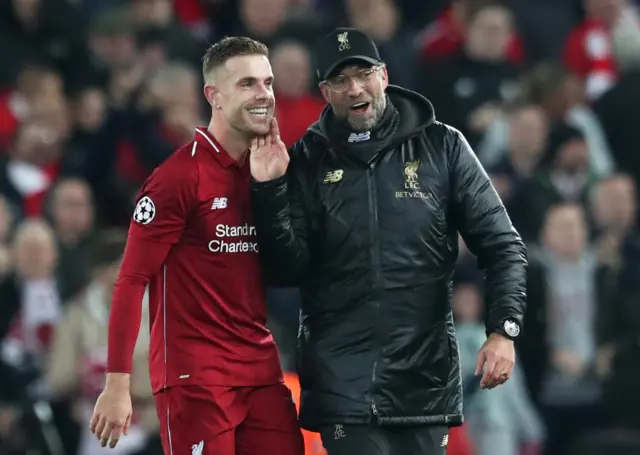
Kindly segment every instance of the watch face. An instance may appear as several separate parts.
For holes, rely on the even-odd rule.
[[[511,320],[506,320],[504,323],[504,329],[507,335],[514,338],[518,336],[520,332],[520,328],[519,326],[515,321]]]

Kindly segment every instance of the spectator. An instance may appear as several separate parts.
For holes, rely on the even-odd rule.
[[[89,264],[93,254],[94,232],[94,209],[91,192],[88,186],[84,181],[77,179],[62,179],[57,181],[51,190],[50,199],[47,212],[58,241],[59,256],[58,271],[57,275],[61,297],[66,300],[72,297],[87,285],[90,269]]]
[[[47,191],[57,176],[58,164],[62,150],[62,139],[51,125],[40,122],[30,121],[21,125],[6,160],[0,163],[0,191],[6,195],[22,216],[37,216],[41,214],[44,207],[44,197]]]
[[[0,152],[8,149],[21,123],[31,115],[35,105],[40,102],[46,103],[60,101],[64,98],[64,85],[60,74],[50,68],[32,65],[26,67],[21,71],[14,88],[10,88],[0,98]]]
[[[352,26],[367,33],[376,44],[383,60],[386,64],[390,79],[396,85],[411,89],[419,88],[415,79],[416,74],[418,55],[416,55],[413,36],[406,30],[401,27],[400,9],[393,0],[369,0],[364,8],[360,0],[347,0],[347,6],[349,21]]]
[[[584,6],[586,13],[586,19],[571,32],[565,45],[563,59],[566,68],[585,81],[587,99],[594,100],[610,89],[617,79],[617,68],[614,55],[612,51],[612,37],[611,33],[622,12],[623,0],[584,0]]]
[[[592,172],[599,177],[604,177],[612,173],[615,167],[615,162],[607,141],[603,128],[595,115],[585,103],[583,86],[577,77],[570,75],[560,68],[543,64],[536,67],[524,78],[522,86],[522,97],[526,102],[542,106],[552,126],[561,123],[565,123],[578,129],[583,133],[588,143],[588,148]],[[486,166],[493,166],[502,157],[502,153],[506,148],[505,144],[507,140],[508,131],[506,119],[502,118],[492,124],[484,138],[478,150],[478,155]]]
[[[589,158],[585,138],[579,130],[566,125],[557,125],[550,134],[547,148],[536,170],[534,177],[521,186],[519,193],[515,195],[511,205],[511,213],[514,223],[525,240],[536,241],[539,237],[547,212],[551,206],[561,203],[571,203],[582,204],[587,201],[589,191],[595,180],[589,171]]]
[[[173,61],[179,61],[196,66],[200,64],[201,56],[205,48],[205,44],[199,41],[176,21],[173,8],[172,0],[135,0],[131,5],[133,23],[139,35],[139,42],[146,44],[143,49],[143,58],[153,58],[153,53],[162,53],[167,57],[162,60]]]
[[[91,455],[103,453],[130,454],[143,448],[148,434],[158,428],[157,418],[152,397],[147,364],[148,350],[148,335],[145,329],[149,322],[143,324],[136,348],[132,381],[132,399],[137,402],[136,412],[128,434],[114,450],[100,447],[100,442],[89,432],[86,423],[90,418],[96,400],[104,385],[106,369],[106,351],[107,325],[111,294],[117,275],[126,239],[125,233],[109,232],[103,235],[92,259],[92,279],[86,290],[73,301],[67,304],[55,333],[46,376],[47,383],[52,400],[69,399],[73,402],[74,419],[83,430],[78,455]],[[144,316],[148,320],[148,311]]]
[[[276,112],[283,142],[288,146],[292,146],[295,142],[303,136],[309,126],[316,121],[325,104],[321,99],[311,92],[310,87],[313,77],[309,52],[301,43],[290,41],[284,41],[276,45],[271,52],[272,65],[275,78],[274,85],[277,107]]]
[[[583,208],[575,204],[562,204],[551,208],[547,214],[542,235],[542,248],[534,257],[540,264],[544,272],[548,298],[546,337],[549,341],[549,358],[542,389],[541,401],[545,404],[546,421],[549,434],[547,442],[547,454],[552,455],[564,455],[572,440],[589,428],[602,422],[602,411],[600,405],[600,384],[594,373],[596,356],[596,315],[598,291],[596,285],[597,258],[588,243],[587,224]]]
[[[11,85],[17,73],[24,67],[35,62],[46,65],[52,65],[66,74],[80,57],[83,44],[84,25],[74,13],[70,3],[53,0],[49,1],[39,0],[7,0],[0,5],[0,53],[3,57],[3,64],[0,68],[0,87]]]
[[[459,128],[474,148],[490,125],[500,117],[504,104],[515,100],[519,93],[519,68],[507,60],[507,50],[512,27],[512,18],[509,10],[497,2],[490,2],[476,7],[469,12],[468,29],[463,50],[450,59],[427,66],[419,77],[423,80],[422,92],[430,99],[440,120]]]
[[[602,124],[607,139],[611,146],[612,154],[620,169],[630,173],[637,182],[640,177],[640,158],[637,152],[637,145],[640,141],[640,131],[635,120],[640,114],[640,66],[622,75],[616,85],[600,97],[594,104],[594,110]]]
[[[124,8],[110,8],[99,12],[96,16],[92,17],[89,31],[87,47],[84,51],[87,55],[84,59],[77,61],[68,79],[70,89],[74,91],[89,85],[104,88],[108,86],[112,76],[111,72],[115,70],[124,71],[127,67],[132,72],[138,69],[138,65],[133,64],[136,57],[137,50],[134,26],[130,11]],[[141,78],[142,74],[137,71],[136,76]]]
[[[518,194],[523,184],[532,178],[545,149],[548,135],[548,120],[543,110],[539,106],[528,104],[522,104],[508,110],[509,115],[508,120],[509,127],[507,149],[506,156],[496,165],[490,168],[493,183],[508,209],[513,196]]]
[[[2,342],[3,353],[12,352],[19,352],[34,358],[38,364],[46,359],[54,329],[60,315],[60,298],[55,273],[58,257],[54,233],[45,222],[38,220],[28,220],[17,226],[14,242],[15,274],[6,278],[2,285],[1,299],[6,307],[13,309],[13,315],[9,319],[9,330]]]
[[[464,45],[470,13],[474,6],[474,0],[452,0],[450,5],[445,8],[432,23],[427,26],[418,36],[419,47],[424,60],[431,62],[450,57],[460,51]],[[509,60],[517,64],[523,63],[524,57],[524,48],[515,29],[510,35],[507,52]]]

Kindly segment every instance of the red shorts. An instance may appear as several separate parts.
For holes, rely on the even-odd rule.
[[[261,387],[187,386],[172,387],[155,394],[156,407],[160,423],[161,437],[165,455],[304,455],[304,445],[291,392],[284,384]]]

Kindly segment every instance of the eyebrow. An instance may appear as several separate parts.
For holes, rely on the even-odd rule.
[[[236,83],[237,84],[241,84],[245,82],[254,82],[260,80],[260,78],[253,77],[251,76],[246,76],[248,77],[243,77],[239,79]],[[263,80],[268,81],[272,81],[274,80],[274,76],[270,76]]]

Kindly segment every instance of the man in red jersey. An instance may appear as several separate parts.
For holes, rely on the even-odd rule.
[[[205,95],[212,107],[212,120],[207,128],[196,128],[194,140],[176,152],[151,175],[141,190],[131,224],[120,274],[114,292],[109,324],[108,373],[104,390],[97,401],[90,427],[104,445],[115,447],[122,433],[126,434],[132,411],[129,389],[132,354],[140,324],[141,302],[145,287],[149,286],[151,337],[149,364],[165,455],[250,455],[254,454],[303,455],[304,447],[291,394],[284,384],[277,350],[270,332],[265,328],[266,307],[249,195],[249,163],[246,155],[251,138],[273,134],[277,129],[273,115],[274,108],[273,79],[266,46],[248,38],[231,36],[214,44],[204,56]]]

